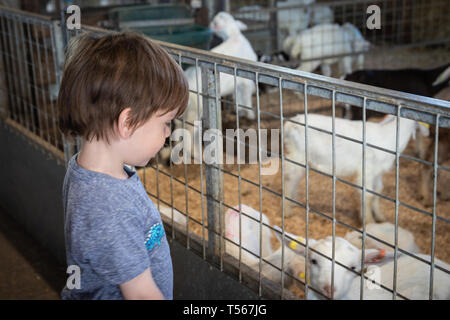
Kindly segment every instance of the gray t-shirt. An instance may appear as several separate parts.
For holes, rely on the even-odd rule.
[[[61,293],[62,299],[123,299],[119,285],[132,279],[141,274],[145,269],[149,268],[156,284],[166,299],[173,299],[173,272],[170,251],[159,212],[148,196],[137,174],[125,168],[129,178],[125,181],[105,174],[84,169],[77,164],[77,153],[69,161],[63,187],[63,203],[65,215],[65,235],[67,264],[78,266],[81,273],[80,289],[68,289],[67,283]],[[68,287],[74,287],[75,281]]]

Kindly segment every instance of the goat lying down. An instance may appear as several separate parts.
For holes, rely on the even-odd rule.
[[[395,225],[387,222],[383,223],[372,223],[366,225],[366,229],[367,235],[371,235],[392,245],[395,245]],[[398,247],[411,253],[420,253],[420,250],[416,244],[412,233],[398,226]],[[365,248],[373,248],[371,249],[380,248],[391,252],[395,249],[387,245],[368,236],[365,239]],[[351,231],[346,234],[344,238],[358,248],[361,249],[362,245],[362,233],[358,231]]]
[[[384,288],[393,289],[394,259],[394,253],[378,248],[372,249],[365,249],[363,264],[365,269],[361,270],[362,251],[341,237],[335,237],[335,250],[334,281],[332,289],[332,250],[333,246],[332,237],[330,236],[319,240],[309,239],[309,254],[306,262],[308,273],[307,280],[310,285],[307,296],[309,300],[325,299],[350,300],[360,300],[360,292],[361,278],[358,273],[362,271],[365,276],[370,278],[363,281],[364,289],[363,300],[392,300],[392,293]],[[397,254],[397,277],[396,292],[409,299],[418,300],[429,299],[430,265],[415,258],[401,254]],[[435,268],[432,296],[434,300],[450,300],[450,275],[442,270]],[[436,258],[434,264],[446,270],[450,270],[450,265]],[[296,254],[305,255],[305,247],[300,245],[295,248]],[[423,254],[415,254],[420,258],[426,261],[431,261],[431,256]],[[371,281],[376,280],[376,285]],[[313,291],[311,287],[318,292]]]
[[[292,243],[292,239],[302,242],[303,238],[297,236],[285,231],[285,237],[286,243],[281,241],[281,229],[276,228],[275,235],[282,245],[274,251],[271,244],[272,231],[266,226],[270,226],[270,221],[266,215],[248,206],[243,204],[240,209],[245,215],[239,215],[239,205],[225,212],[225,238],[231,241],[225,241],[225,249],[226,253],[241,261],[259,273],[259,256],[270,263],[263,262],[261,268],[262,276],[276,283],[281,284],[282,255],[284,254],[284,272],[292,276],[284,278],[284,286],[287,288],[293,284],[293,277],[301,278],[304,271],[305,260],[303,256],[297,254],[292,250],[288,249],[288,246],[294,247]],[[262,235],[260,232],[260,219],[262,220]],[[241,253],[239,253],[239,248],[237,244],[241,244],[242,248]],[[260,236],[262,239],[260,248]],[[275,268],[269,264],[275,265]]]

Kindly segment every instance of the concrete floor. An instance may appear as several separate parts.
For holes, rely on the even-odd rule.
[[[0,300],[5,299],[42,299],[47,300],[60,299],[60,292],[66,282],[65,266],[59,263],[29,235],[25,231],[19,224],[0,207]]]

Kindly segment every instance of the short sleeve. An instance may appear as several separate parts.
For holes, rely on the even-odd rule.
[[[138,218],[133,213],[120,210],[116,210],[114,214],[110,214],[102,219],[96,219],[90,229],[95,231],[86,236],[84,247],[88,249],[86,256],[93,271],[106,281],[112,284],[118,285],[126,282],[136,277],[150,267],[150,263],[145,243],[145,239],[141,224]]]

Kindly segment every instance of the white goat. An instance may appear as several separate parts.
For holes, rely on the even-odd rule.
[[[246,205],[242,205],[241,211],[257,220],[254,220],[244,215],[239,216],[239,207],[235,205],[234,209],[229,209],[225,214],[225,226],[226,238],[236,243],[237,245],[225,240],[225,249],[226,253],[239,260],[239,249],[238,245],[240,242],[242,247],[241,254],[241,261],[259,273],[260,239],[260,227],[259,218],[263,223],[261,244],[262,242],[262,258],[270,263],[263,262],[261,272],[264,277],[276,283],[281,283],[281,266],[283,250],[281,245],[277,250],[273,251],[271,244],[272,231],[266,225],[270,225],[270,221],[265,214],[261,214],[254,209]],[[304,271],[304,257],[295,253],[295,252],[287,247],[295,248],[296,243],[287,237],[288,236],[301,242],[304,241],[301,237],[285,232],[286,235],[285,240],[286,244],[284,248],[284,272],[290,274],[291,277],[285,276],[284,283],[285,287],[289,287],[293,281],[292,277],[302,278]],[[239,241],[239,219],[241,219],[241,241]],[[281,237],[276,231],[275,234],[282,244]],[[281,229],[274,227],[281,232]]]
[[[269,227],[270,223],[268,218],[263,212],[262,214],[249,206],[243,204],[241,207],[241,211],[245,214],[239,215],[239,206],[235,206],[234,209],[230,209],[225,212],[225,238],[234,242],[235,244],[229,241],[225,241],[225,252],[239,260],[239,243],[241,247],[247,250],[241,250],[241,254],[242,262],[248,265],[255,263],[260,255],[260,218],[263,224],[262,229],[262,245],[261,247],[262,257],[270,256],[273,252],[271,242],[272,233]],[[241,238],[239,231],[239,224],[241,224]]]
[[[225,41],[210,51],[253,61],[257,61],[257,56],[249,42],[241,32],[246,29],[246,25],[240,21],[234,19],[229,13],[221,12],[215,16],[209,27],[220,37]],[[200,67],[190,67],[185,72],[190,91],[188,105],[184,114],[183,119],[191,123],[202,118],[203,109],[202,102],[202,96],[196,94],[202,92],[202,80]],[[236,77],[236,97],[234,97],[238,105],[238,115],[242,114],[251,120],[255,119],[255,113],[252,106],[252,95],[256,89],[255,82],[241,77]],[[219,78],[220,96],[235,95],[235,83],[233,75],[221,73]],[[192,144],[191,155],[195,155],[194,150],[198,150],[201,145],[201,140],[197,139],[199,128],[189,124],[184,127],[190,131]],[[167,146],[160,154],[163,160],[167,160],[170,154]],[[181,126],[179,121],[176,121],[176,129]],[[240,107],[244,106],[248,108]]]
[[[330,24],[334,22],[334,15],[333,11],[329,6],[323,5],[312,6],[311,14],[310,25],[313,26],[321,24]]]
[[[276,5],[279,9],[277,12],[278,29],[282,35],[294,36],[305,30],[308,26],[312,25],[312,26],[325,23],[332,23],[334,20],[334,15],[332,9],[326,5],[308,6],[315,2],[315,0],[288,0],[286,1],[277,1]],[[281,8],[297,6],[301,6],[302,5],[306,7],[283,9]]]
[[[358,29],[347,22],[343,27],[336,24],[321,24],[305,30],[298,35],[286,38],[283,44],[283,50],[287,52],[293,58],[311,61],[304,61],[296,68],[302,71],[311,72],[320,66],[322,74],[326,76],[331,76],[331,64],[339,62],[340,70],[341,74],[348,74],[352,72],[352,57],[350,56],[353,52],[366,51],[370,44],[364,40]],[[364,62],[364,57],[361,53],[358,57],[358,68],[362,67]]]
[[[307,299],[321,299],[326,298],[360,300],[360,285],[361,279],[359,275],[351,271],[360,272],[362,252],[346,240],[339,237],[335,237],[335,254],[334,277],[333,296],[331,291],[332,257],[332,236],[317,241],[310,239],[310,248],[319,252],[325,256],[310,250],[307,263],[308,271],[308,282],[312,288],[320,292],[320,296],[312,290],[308,291]],[[364,264],[377,263],[381,262],[384,264],[370,266],[363,271],[370,280],[364,280],[364,292],[363,299],[370,300],[392,299],[392,293],[378,285],[380,284],[393,291],[393,274],[394,262],[392,253],[387,253],[382,249],[366,249],[364,253]],[[429,299],[430,265],[407,255],[397,255],[397,279],[396,292],[409,299]],[[436,268],[434,272],[433,299],[450,299],[450,275]],[[436,258],[434,264],[450,271],[450,265]],[[297,254],[305,254],[305,248],[299,245],[296,249]],[[431,261],[430,256],[418,253],[417,256],[427,261]],[[351,270],[345,268],[337,263],[338,262]],[[372,283],[373,279],[378,283]]]
[[[221,44],[213,48],[211,52],[232,56],[253,61],[257,61],[257,56],[250,43],[241,32],[241,30],[246,30],[247,26],[240,21],[234,19],[229,13],[221,12],[215,16],[209,27],[220,37],[224,40]],[[243,108],[239,108],[239,113],[244,112],[247,118],[251,119],[255,119],[255,114],[252,108],[252,95],[255,91],[256,87],[253,81],[239,77],[236,77],[236,85],[237,97],[234,97],[239,105],[250,107],[250,109]],[[235,95],[234,76],[227,74],[220,74],[220,96]],[[185,71],[189,84],[189,90],[201,92],[202,88],[200,69],[195,70],[194,66]],[[197,93],[191,93],[189,101],[188,110],[186,115],[189,119],[193,113],[197,117]],[[202,112],[201,102],[200,98],[200,112]],[[200,81],[197,81],[196,75],[198,75]],[[188,120],[198,119],[196,117]]]
[[[335,141],[335,169],[336,176],[347,177],[357,174],[357,184],[362,185],[362,145],[336,136]],[[379,192],[383,189],[382,175],[390,170],[395,159],[395,155],[367,146],[365,150],[365,181],[366,189]],[[308,128],[308,162],[310,166],[332,175],[332,135]],[[389,115],[383,123],[366,122],[366,143],[392,151],[396,150],[396,116]],[[305,165],[305,127],[287,120],[284,125],[284,147],[286,157],[299,163]],[[298,185],[306,169],[286,160],[284,173],[287,196],[294,200],[298,200]],[[363,122],[339,118],[335,118],[335,130],[337,134],[362,141],[363,127]],[[365,209],[366,223],[379,222],[387,220],[379,207],[379,198],[370,193],[366,193]],[[399,152],[404,150],[419,124],[415,121],[400,117]],[[318,114],[308,114],[308,126],[312,126],[323,130],[332,131],[332,117]],[[290,119],[296,122],[305,124],[305,114],[300,114]],[[292,216],[292,204],[289,200],[286,207],[286,216]]]
[[[392,245],[395,243],[395,225],[386,222],[384,223],[371,223],[366,225],[366,232]],[[420,250],[415,243],[413,234],[405,229],[398,227],[398,247],[412,253],[420,253]],[[357,231],[351,231],[346,234],[344,238],[354,245],[358,248],[362,248],[362,233]],[[380,248],[391,252],[395,250],[393,248],[367,236],[365,237],[365,248]]]
[[[277,10],[277,14],[278,28],[282,34],[286,34],[290,36],[293,36],[306,29],[310,23],[311,15],[311,8],[307,7],[302,8],[284,9]],[[277,1],[275,5],[279,8],[300,5],[307,5],[311,4],[316,0],[290,0],[286,1]]]
[[[343,23],[342,28],[346,30],[349,36],[350,42],[351,40],[353,52],[364,52],[369,50],[371,45],[370,42],[366,41],[363,37],[359,29],[356,28],[353,24],[349,23]],[[365,54],[361,53],[357,56],[357,69],[363,69],[364,65],[364,55]]]

